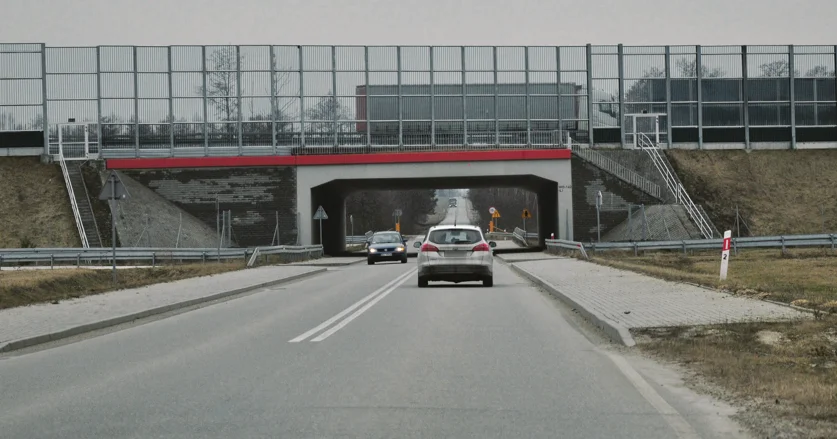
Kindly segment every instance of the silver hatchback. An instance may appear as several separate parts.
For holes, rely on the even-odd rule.
[[[457,283],[471,281],[482,281],[483,286],[489,287],[493,286],[493,253],[492,248],[496,247],[496,243],[486,241],[479,227],[462,225],[442,225],[431,228],[423,240],[413,245],[420,250],[417,257],[418,265],[418,287],[426,287],[429,281],[445,281]]]

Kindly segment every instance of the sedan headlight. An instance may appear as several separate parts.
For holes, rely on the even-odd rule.
[[[405,247],[401,246],[397,247],[396,250],[397,252],[401,252],[405,251]]]
[[[373,248],[369,248],[368,251],[369,249],[369,253],[376,253],[377,251],[377,249]]]

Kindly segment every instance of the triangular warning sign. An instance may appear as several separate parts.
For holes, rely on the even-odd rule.
[[[322,206],[319,206],[313,218],[315,220],[327,220],[328,216]]]

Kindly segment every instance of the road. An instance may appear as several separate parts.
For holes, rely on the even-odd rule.
[[[0,437],[5,438],[192,438],[215,437],[326,438],[692,438],[689,425],[684,425],[653,397],[605,351],[545,294],[529,286],[503,264],[495,263],[495,288],[483,288],[476,284],[440,284],[418,290],[414,263],[341,266],[317,277],[78,342],[0,360]]]

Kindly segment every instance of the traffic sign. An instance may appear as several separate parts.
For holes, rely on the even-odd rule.
[[[493,215],[494,213],[495,215],[496,209],[494,207],[490,207],[489,209],[489,213]]]
[[[495,209],[495,210],[492,214],[492,218],[501,218],[500,212]]]
[[[527,209],[523,209],[522,214],[522,218],[527,219],[531,218],[532,216],[529,210]]]
[[[393,215],[394,217],[398,217],[402,216],[403,213],[401,209],[396,209],[395,211],[394,209]]]
[[[108,178],[107,183],[103,186],[99,196],[99,200],[114,200],[127,199],[129,195],[125,187],[114,170],[112,171]]]
[[[328,216],[322,206],[319,206],[313,218],[315,220],[327,220]]]

